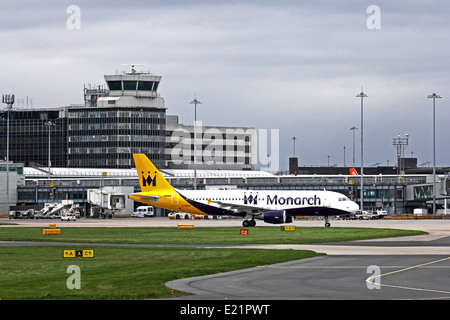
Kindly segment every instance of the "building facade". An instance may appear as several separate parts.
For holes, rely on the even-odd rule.
[[[18,201],[18,194],[17,190],[25,184],[24,172],[24,168],[22,163],[9,163],[9,166],[7,164],[5,161],[0,161],[0,215],[5,215],[9,214],[9,209],[11,205],[15,205]],[[9,173],[7,170],[8,166],[9,168]],[[8,185],[6,182],[8,179]]]
[[[67,166],[67,110],[64,108],[40,109],[33,109],[13,108],[10,113],[9,128],[9,161],[22,163],[26,166],[48,167],[50,162],[51,166],[59,167],[63,167]],[[3,114],[0,123],[0,159],[6,159],[7,147],[7,115]],[[50,158],[49,155],[49,146],[50,148]]]
[[[162,166],[164,162],[165,140],[164,142],[165,109],[157,108],[127,107],[99,107],[95,108],[69,108],[68,129],[68,167],[81,168],[133,168],[134,164],[132,156],[133,153],[145,153],[158,166]]]
[[[178,120],[178,116],[168,115],[166,119],[166,167],[170,169],[193,169],[195,160],[197,169],[207,169],[214,170],[218,169],[227,170],[253,170],[256,163],[256,154],[255,150],[256,132],[254,128],[248,127],[232,127],[204,126],[201,121],[197,121],[197,126],[180,124]],[[194,129],[197,133],[194,140]]]

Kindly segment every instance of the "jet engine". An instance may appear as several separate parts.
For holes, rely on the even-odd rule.
[[[271,211],[265,211],[263,214],[263,218],[264,222],[269,223],[276,224],[289,223],[293,221],[292,217],[290,216],[286,216],[286,211],[284,210],[275,210]]]

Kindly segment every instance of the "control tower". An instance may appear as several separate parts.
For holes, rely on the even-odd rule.
[[[157,92],[161,77],[147,72],[137,72],[132,64],[131,72],[118,73],[111,75],[104,75],[106,87],[89,86],[84,90],[85,102],[85,107],[70,107],[68,123],[69,127],[68,140],[68,167],[99,168],[134,168],[132,153],[142,153],[147,154],[154,164],[160,167],[164,167],[165,149],[165,130],[166,110],[164,100]]]
[[[110,95],[115,96],[127,96],[150,97],[157,97],[157,90],[162,76],[153,75],[149,73],[137,72],[134,68],[134,64],[131,69],[131,72],[127,73],[112,75],[105,75],[105,79],[108,85],[110,91]]]
[[[86,107],[107,107],[116,106],[120,107],[124,106],[164,108],[164,101],[157,92],[161,77],[147,72],[137,72],[132,64],[131,72],[117,73],[113,75],[104,75],[107,86],[106,90],[101,87],[91,87],[85,88],[85,103]]]

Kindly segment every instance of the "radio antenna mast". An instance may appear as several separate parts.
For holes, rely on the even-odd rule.
[[[136,71],[134,67],[137,66],[144,66],[144,64],[121,64],[121,66],[131,66],[131,74],[135,74],[136,72]]]

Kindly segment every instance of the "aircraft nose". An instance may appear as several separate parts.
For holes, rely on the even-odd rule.
[[[359,206],[356,202],[352,202],[352,205],[350,207],[350,211],[354,213],[359,210]]]

